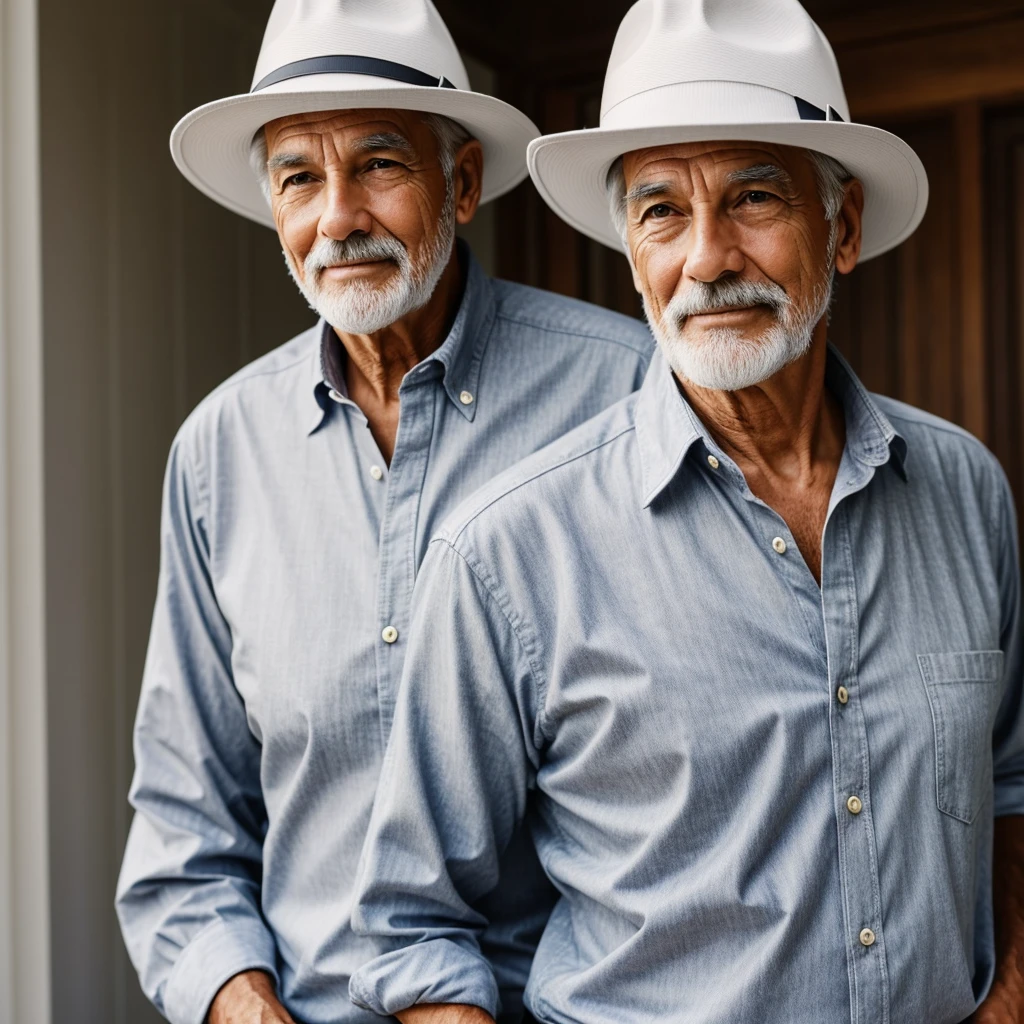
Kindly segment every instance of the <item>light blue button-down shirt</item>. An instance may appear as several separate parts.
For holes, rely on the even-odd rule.
[[[485,920],[470,905],[495,880],[500,853],[522,820],[529,823],[545,869],[561,894],[536,955],[525,1000],[539,1020],[553,1024],[839,1024],[956,1024],[972,1012],[994,975],[991,868],[993,815],[1024,814],[1024,765],[1018,563],[1013,505],[1002,472],[984,446],[947,422],[866,392],[838,356],[831,354],[828,384],[845,409],[847,440],[828,510],[820,591],[783,519],[751,493],[740,470],[711,439],[658,356],[640,392],[494,482],[459,511],[432,544],[418,580],[411,644],[386,765],[360,872],[356,928],[404,942],[356,973],[353,999],[383,1014],[422,1000],[422,992],[495,1010],[498,992],[475,944]]]
[[[488,278],[462,249],[469,266],[464,297],[450,334],[436,353],[408,372],[400,387],[400,425],[391,466],[383,460],[360,409],[323,380],[323,326],[307,332],[226,382],[188,419],[173,447],[166,481],[158,596],[136,728],[135,816],[118,889],[118,909],[128,947],[147,993],[174,1024],[200,1024],[219,985],[244,968],[263,968],[277,977],[283,1001],[302,1024],[376,1021],[348,1000],[348,977],[381,946],[351,931],[352,888],[409,638],[411,589],[429,538],[458,503],[498,473],[639,387],[653,344],[643,324],[586,304]],[[512,867],[489,944],[512,1010],[550,903],[549,890],[528,843],[508,858]]]

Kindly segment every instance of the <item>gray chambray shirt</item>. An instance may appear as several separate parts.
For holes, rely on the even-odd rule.
[[[382,947],[350,930],[352,889],[409,638],[412,587],[430,536],[460,501],[501,471],[627,395],[641,383],[653,343],[644,324],[584,303],[488,278],[462,246],[468,281],[456,321],[440,349],[406,374],[400,389],[400,425],[389,469],[358,407],[324,381],[322,346],[330,328],[315,327],[239,373],[204,400],[184,425],[171,451],[163,505],[159,586],[135,734],[134,819],[118,888],[117,906],[125,938],[146,992],[173,1024],[200,1024],[219,985],[241,969],[264,968],[276,976],[283,1001],[302,1024],[374,1021],[348,1000],[349,975]],[[528,843],[509,857],[508,882],[493,895],[488,947],[513,1017],[537,938],[551,905],[550,891]]]
[[[430,998],[496,1008],[499,991],[476,946],[485,918],[471,904],[495,882],[501,853],[522,822],[529,822],[542,863],[561,895],[540,943],[525,998],[535,1017],[549,1024],[956,1024],[970,1015],[991,984],[994,962],[991,850],[994,816],[1024,814],[1024,724],[1017,541],[1012,498],[995,458],[963,430],[900,403],[868,394],[835,352],[829,356],[828,385],[845,409],[846,441],[824,529],[820,590],[783,519],[758,498],[683,399],[663,358],[656,356],[641,391],[480,491],[439,532],[421,569],[403,685],[361,870],[355,928],[403,944],[356,972],[350,989],[357,1002],[384,1014]]]

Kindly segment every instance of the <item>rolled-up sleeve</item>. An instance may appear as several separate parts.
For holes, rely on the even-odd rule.
[[[172,1024],[201,1024],[218,989],[240,970],[260,968],[276,976],[275,942],[260,912],[261,857],[266,818],[260,787],[260,752],[231,676],[231,633],[218,607],[211,574],[205,490],[185,439],[179,434],[171,454],[165,481],[161,531],[161,561],[157,598],[134,735],[135,771],[129,799],[136,810],[117,888],[116,904],[124,938],[146,994]]]
[[[417,581],[410,643],[395,718],[357,883],[358,901],[352,920],[357,931],[384,939],[392,949],[355,972],[349,987],[354,1003],[386,1016],[419,1003],[474,1004],[497,1016],[500,1001],[494,973],[479,945],[486,920],[476,905],[499,882],[502,855],[520,832],[537,766],[539,690],[524,626],[479,565],[444,540],[433,541]]]
[[[1004,652],[1005,691],[996,719],[993,740],[994,782],[994,812],[996,816],[1024,815],[1024,684],[1024,652],[1021,616],[1021,588],[1018,533],[1013,497],[1006,479],[1000,471],[1001,490],[999,532],[1001,551],[999,568],[1003,609],[1003,630],[1001,647]]]

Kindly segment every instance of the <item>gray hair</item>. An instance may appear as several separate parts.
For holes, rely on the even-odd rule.
[[[474,136],[464,127],[446,116],[435,114],[423,114],[424,121],[433,133],[437,141],[439,161],[444,175],[447,191],[451,192],[454,180],[455,158],[459,149]],[[267,168],[268,156],[265,132],[262,126],[253,137],[250,147],[249,159],[252,170],[268,203],[271,195],[270,181]]]
[[[839,161],[825,154],[811,150],[804,150],[806,155],[814,166],[820,199],[824,208],[826,221],[833,225],[838,217],[845,199],[845,187],[854,177]],[[613,223],[625,247],[626,243],[626,193],[623,166],[623,157],[619,156],[611,166],[605,179]]]

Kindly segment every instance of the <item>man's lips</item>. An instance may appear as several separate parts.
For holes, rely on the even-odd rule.
[[[325,267],[320,273],[328,273],[332,272],[343,273],[350,271],[355,271],[374,268],[385,263],[393,264],[392,260],[385,258],[370,259],[350,261]]]
[[[757,312],[769,311],[769,307],[763,304],[757,304],[750,306],[729,306],[697,313],[693,313],[685,318],[688,319],[706,317],[739,316]]]

